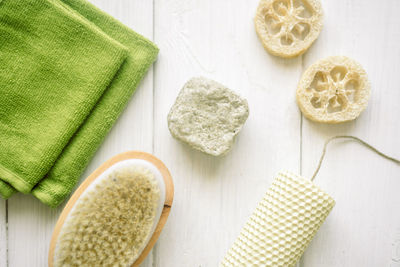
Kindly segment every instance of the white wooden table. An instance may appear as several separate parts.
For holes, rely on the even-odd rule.
[[[156,266],[217,266],[278,171],[284,169],[310,176],[314,170],[325,139],[335,134],[351,134],[365,139],[391,155],[400,159],[400,0],[321,0],[325,13],[324,28],[318,40],[306,54],[297,58],[286,60],[274,57],[265,52],[255,33],[253,19],[258,0],[92,0],[95,4],[156,43],[160,48],[159,58],[144,80],[123,114],[112,130],[83,175],[82,180],[109,157],[127,150],[143,150],[154,154],[164,161],[173,175],[176,193],[172,212],[159,241],[142,266]],[[400,266],[400,167],[383,159],[356,143],[339,141],[329,147],[328,154],[316,182],[337,200],[336,206],[302,258],[300,266],[309,267]],[[167,128],[167,114],[183,84],[191,77],[200,75],[207,76],[221,82],[247,98],[250,106],[250,115],[233,149],[225,158],[215,158],[195,151],[173,139]],[[372,86],[372,93],[368,108],[356,121],[339,125],[324,125],[310,122],[301,115],[295,101],[296,86],[302,71],[316,60],[331,55],[347,55],[359,61],[367,70]],[[17,195],[6,201],[0,200],[0,266],[46,266],[49,242],[53,228],[62,207],[52,210],[29,196]]]

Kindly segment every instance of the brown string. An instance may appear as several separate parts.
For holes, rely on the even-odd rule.
[[[400,160],[389,156],[381,152],[371,145],[367,143],[359,138],[354,136],[345,135],[342,135],[338,136],[334,136],[326,140],[326,141],[323,148],[322,154],[319,161],[318,165],[312,177],[311,176],[311,181],[313,181],[318,173],[321,167],[323,160],[325,156],[328,144],[333,140],[338,139],[351,139],[357,141],[363,145],[384,158],[389,160],[398,164],[400,164]]]

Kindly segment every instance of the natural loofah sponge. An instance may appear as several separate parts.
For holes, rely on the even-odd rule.
[[[239,236],[223,260],[221,266],[225,267],[232,266],[257,266],[280,267],[290,267],[295,265],[318,230],[323,223],[333,207],[335,203],[331,197],[316,186],[310,181],[290,173],[279,173],[264,197],[242,230]]]
[[[325,123],[339,123],[349,121],[356,119],[367,106],[370,95],[370,83],[366,73],[362,66],[353,59],[343,56],[332,56],[316,62],[307,69],[302,76],[296,92],[297,103],[304,116],[313,121]]]
[[[188,144],[192,147],[206,153],[216,156],[226,154],[230,149],[234,141],[235,137],[241,129],[249,114],[248,104],[246,100],[241,97],[221,84],[202,77],[197,78],[193,78],[186,83],[177,98],[168,115],[168,127],[173,137]]]
[[[154,230],[154,223],[159,211],[161,197],[160,187],[154,173],[147,168],[136,164],[132,165],[126,164],[111,170],[102,177],[97,179],[78,200],[68,216],[60,232],[55,251],[54,266],[130,266],[139,256]]]
[[[265,49],[273,55],[288,58],[300,55],[306,51],[318,37],[322,29],[323,12],[320,0],[261,0],[258,7],[254,21],[257,34]]]

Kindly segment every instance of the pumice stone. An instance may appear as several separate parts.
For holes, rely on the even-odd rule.
[[[190,79],[183,87],[178,96],[168,115],[168,127],[173,137],[205,153],[215,156],[226,154],[230,149],[234,141],[235,137],[241,129],[249,114],[248,104],[246,100],[221,84],[212,80],[201,77]]]

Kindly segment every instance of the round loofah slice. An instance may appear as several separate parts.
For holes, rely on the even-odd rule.
[[[359,63],[345,56],[332,56],[319,61],[310,66],[303,74],[298,85],[297,94],[297,102],[304,116],[314,121],[326,123],[339,123],[353,120],[359,116],[362,111],[366,108],[370,94],[370,84],[365,71]]]
[[[281,57],[288,58],[297,56],[305,52],[317,38],[322,29],[323,23],[322,24],[323,14],[320,0],[261,0],[257,9],[255,19],[255,25],[256,31],[265,49],[272,54]]]

